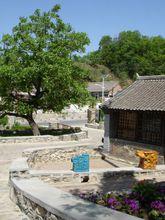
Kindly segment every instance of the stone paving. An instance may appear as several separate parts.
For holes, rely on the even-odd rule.
[[[10,201],[9,196],[8,178],[8,171],[10,164],[11,161],[9,160],[4,160],[4,162],[1,158],[0,163],[0,171],[1,169],[0,176],[0,211],[0,220],[11,220],[22,219],[22,215],[19,211],[19,210],[15,205],[15,204]]]
[[[10,165],[12,161],[13,160],[19,157],[21,157],[22,151],[28,148],[44,147],[50,145],[48,146],[59,145],[71,145],[78,142],[74,141],[70,142],[61,142],[41,143],[33,143],[35,144],[30,143],[22,144],[23,143],[17,144],[0,144],[0,199],[0,220],[21,220],[25,219],[21,212],[19,212],[19,210],[15,205],[9,198],[8,176],[8,172]],[[101,145],[101,139],[103,135],[103,131],[101,130],[92,129],[88,129],[90,139],[83,140],[79,141],[80,144],[91,144],[95,146]]]
[[[30,143],[4,144],[0,144],[0,199],[1,197],[0,204],[0,220],[25,220],[26,218],[19,210],[17,206],[16,207],[14,203],[13,204],[9,198],[8,176],[8,174],[10,165],[13,160],[22,156],[22,151],[29,148],[36,148],[40,147],[61,145],[62,146],[71,146],[74,144],[82,144],[96,146],[102,145],[101,138],[102,140],[103,134],[103,130],[92,129],[90,128],[84,128],[88,130],[89,134],[89,139],[78,141],[80,142],[72,141],[66,142],[60,141],[62,142],[38,143]]]

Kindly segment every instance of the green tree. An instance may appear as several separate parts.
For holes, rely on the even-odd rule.
[[[55,112],[59,112],[66,106],[72,103],[84,104],[88,98],[88,93],[84,82],[85,74],[78,66],[76,66],[71,58],[75,52],[85,52],[85,46],[89,44],[89,40],[86,34],[84,33],[75,32],[70,25],[63,23],[58,14],[61,6],[57,5],[47,12],[42,12],[37,9],[34,14],[26,18],[25,17],[21,17],[17,26],[14,27],[11,35],[8,34],[4,35],[0,43],[0,107],[1,117],[6,115],[20,117],[26,119],[31,127],[34,135],[39,135],[40,133],[37,125],[33,117],[33,113],[38,109],[42,109],[45,111],[51,110]]]
[[[108,46],[112,43],[112,38],[110,36],[106,35],[102,37],[99,43],[99,50],[101,50],[107,47]]]
[[[125,79],[126,78],[134,79],[137,72],[140,75],[156,75],[165,73],[165,39],[159,36],[155,37],[149,37],[141,35],[139,31],[124,31],[119,33],[118,37],[112,39],[110,36],[103,36],[99,43],[99,47],[97,55],[99,58],[99,64],[102,64],[108,67],[115,76]]]

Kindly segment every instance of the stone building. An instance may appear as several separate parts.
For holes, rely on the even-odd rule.
[[[141,76],[130,86],[115,96],[110,100],[104,103],[102,107],[105,113],[105,128],[106,126],[105,134],[106,138],[115,138],[144,143],[151,144],[164,147],[165,143],[165,75],[159,75],[155,76]]]

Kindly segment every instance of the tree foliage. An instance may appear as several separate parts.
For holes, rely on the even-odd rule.
[[[64,23],[60,18],[58,13],[60,9],[60,5],[56,5],[49,12],[42,12],[37,9],[34,14],[28,17],[21,17],[17,26],[14,27],[11,35],[7,34],[3,36],[0,45],[0,98],[1,96],[0,107],[1,115],[13,115],[17,117],[22,117],[27,119],[35,134],[39,134],[39,130],[33,118],[33,113],[38,109],[43,109],[44,111],[51,110],[55,112],[59,112],[66,106],[72,103],[83,103],[87,100],[88,94],[85,88],[84,80],[86,76],[84,71],[74,64],[73,60],[71,58],[75,52],[84,52],[86,44],[89,44],[89,39],[85,33],[75,32],[70,25]]]
[[[120,33],[117,38],[112,38],[109,36],[103,36],[100,41],[98,50],[93,52],[86,57],[86,61],[88,59],[94,64],[100,64],[104,65],[109,68],[114,75],[124,80],[128,78],[134,79],[137,72],[140,75],[158,75],[165,74],[165,38],[159,36],[153,37],[149,37],[141,35],[138,31],[125,31]]]
[[[91,82],[97,82],[102,81],[102,79],[103,75],[107,75],[106,80],[113,80],[116,78],[114,78],[112,73],[110,72],[109,68],[105,67],[107,66],[96,64],[97,65],[92,65],[88,63],[84,62],[76,62],[75,64],[86,72],[86,81]]]

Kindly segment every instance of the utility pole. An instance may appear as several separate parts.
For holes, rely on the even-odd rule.
[[[104,76],[102,76],[102,104],[104,101],[104,93],[105,87]]]

